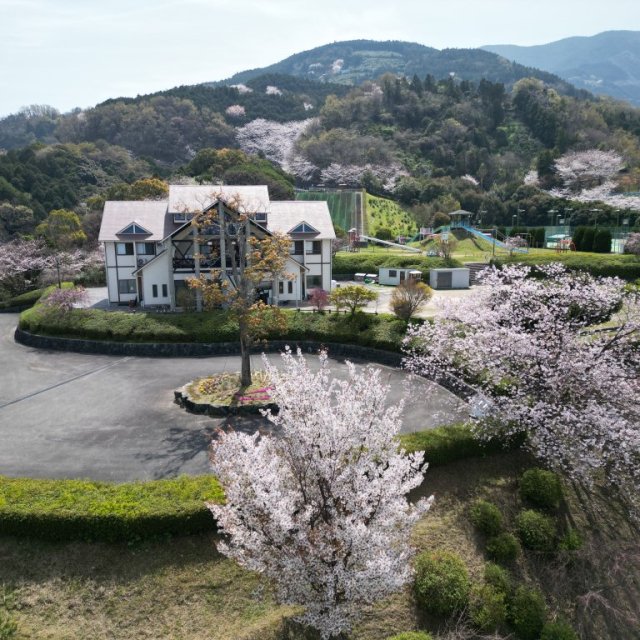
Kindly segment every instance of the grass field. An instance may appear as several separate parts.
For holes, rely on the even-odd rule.
[[[278,606],[268,585],[261,578],[217,554],[214,535],[201,535],[129,546],[85,543],[52,544],[0,536],[0,612],[7,611],[20,627],[16,640],[26,638],[56,640],[158,639],[189,640],[281,640],[282,617],[292,614],[292,608]],[[638,538],[617,505],[600,490],[589,493],[578,487],[565,486],[566,499],[558,517],[578,530],[585,540],[582,550],[545,557],[528,552],[510,569],[513,581],[537,586],[544,591],[551,615],[559,614],[572,620],[583,640],[634,639],[640,610]],[[415,526],[412,539],[418,550],[451,550],[462,556],[474,581],[481,581],[485,561],[482,541],[467,518],[471,502],[481,496],[498,504],[509,522],[521,507],[517,492],[518,476],[532,463],[525,454],[515,452],[453,463],[430,469],[419,493],[436,495],[435,507]],[[351,637],[355,640],[382,640],[400,631],[425,628],[444,638],[442,623],[417,611],[409,588],[393,597],[363,610],[363,617]],[[446,636],[470,639],[474,635]]]
[[[374,237],[380,228],[386,228],[390,230],[393,237],[402,236],[413,237],[417,232],[417,226],[415,222],[408,213],[401,208],[397,203],[391,200],[366,194],[366,208],[367,234]]]

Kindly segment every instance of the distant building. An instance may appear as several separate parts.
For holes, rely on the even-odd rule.
[[[292,241],[289,259],[285,268],[289,278],[275,283],[265,283],[264,292],[272,303],[304,300],[311,289],[318,288],[330,290],[332,277],[331,244],[335,234],[327,203],[323,201],[270,201],[267,186],[192,186],[174,185],[169,188],[169,199],[161,201],[109,201],[105,203],[99,238],[105,247],[107,283],[110,303],[128,304],[134,301],[148,307],[158,306],[179,307],[180,291],[186,288],[186,281],[196,275],[196,262],[201,273],[221,270],[219,228],[211,227],[205,235],[195,236],[192,217],[222,204],[235,201],[242,212],[249,214],[252,234],[259,237],[276,232],[288,234]],[[227,273],[230,266],[227,258]]]

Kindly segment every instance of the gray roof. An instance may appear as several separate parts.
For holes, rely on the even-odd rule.
[[[304,221],[319,231],[319,235],[314,235],[312,239],[335,239],[335,233],[328,206],[326,201],[271,201],[268,219],[268,231],[287,233],[300,223]]]
[[[169,190],[169,205],[168,209],[170,213],[197,212],[206,209],[220,197],[224,201],[240,201],[239,209],[244,212],[268,212],[270,203],[267,185],[246,186],[224,185],[170,185]]]
[[[160,241],[175,228],[172,217],[167,212],[167,200],[163,201],[109,201],[105,203],[98,240],[102,242],[123,239],[131,240],[137,238],[141,241]],[[134,221],[149,231],[150,235],[121,236],[117,234]]]

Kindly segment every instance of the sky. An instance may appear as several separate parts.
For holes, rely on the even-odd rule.
[[[88,107],[109,98],[142,94],[182,85],[224,79],[239,71],[268,65],[300,51],[336,41],[364,38],[382,40],[396,39],[416,42],[439,49],[449,47],[475,47],[490,44],[536,45],[576,35],[588,36],[611,29],[640,30],[640,0],[413,0],[0,0],[0,118],[30,104],[49,104],[62,111]]]

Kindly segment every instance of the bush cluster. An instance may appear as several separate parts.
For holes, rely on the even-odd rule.
[[[516,518],[516,525],[518,533],[524,547],[533,551],[546,552],[550,552],[554,550],[556,546],[556,526],[554,520],[548,516],[533,510],[524,510]]]
[[[521,478],[519,487],[521,498],[525,501],[536,507],[547,509],[554,509],[558,508],[562,495],[562,489],[560,479],[558,475],[550,471],[535,468],[525,471]]]
[[[504,523],[502,514],[497,506],[490,502],[483,500],[478,500],[472,505],[470,516],[473,524],[479,532],[487,536],[494,536],[500,533],[503,529]]]
[[[578,640],[578,635],[571,626],[571,625],[564,621],[557,621],[553,622],[547,622],[543,628],[540,636],[540,640]]]
[[[515,632],[517,637],[523,640],[537,640],[542,630],[546,616],[546,606],[543,595],[540,591],[524,586],[518,587],[508,603],[508,620]]]
[[[415,566],[416,571],[415,590],[417,601],[426,610],[439,616],[448,616],[465,608],[469,600],[470,584],[468,573],[464,562],[457,554],[446,552],[425,552],[417,556]]]
[[[505,568],[493,563],[487,563],[485,567],[484,578],[486,583],[490,585],[500,592],[506,595],[510,593],[512,587],[510,574]]]
[[[216,525],[204,502],[221,502],[224,498],[221,486],[213,476],[181,477],[175,479],[117,484],[79,480],[48,480],[0,477],[0,532],[5,535],[13,535],[59,541],[75,540],[124,541],[153,537],[163,534],[181,535],[213,530]]]
[[[482,632],[491,633],[504,625],[506,620],[507,612],[506,598],[505,594],[490,584],[486,584],[474,589],[472,593],[470,605],[470,614],[471,620],[475,628]]]
[[[520,552],[520,546],[517,540],[513,534],[505,532],[492,537],[487,540],[486,549],[487,556],[496,562],[503,564],[509,564],[515,561]]]

